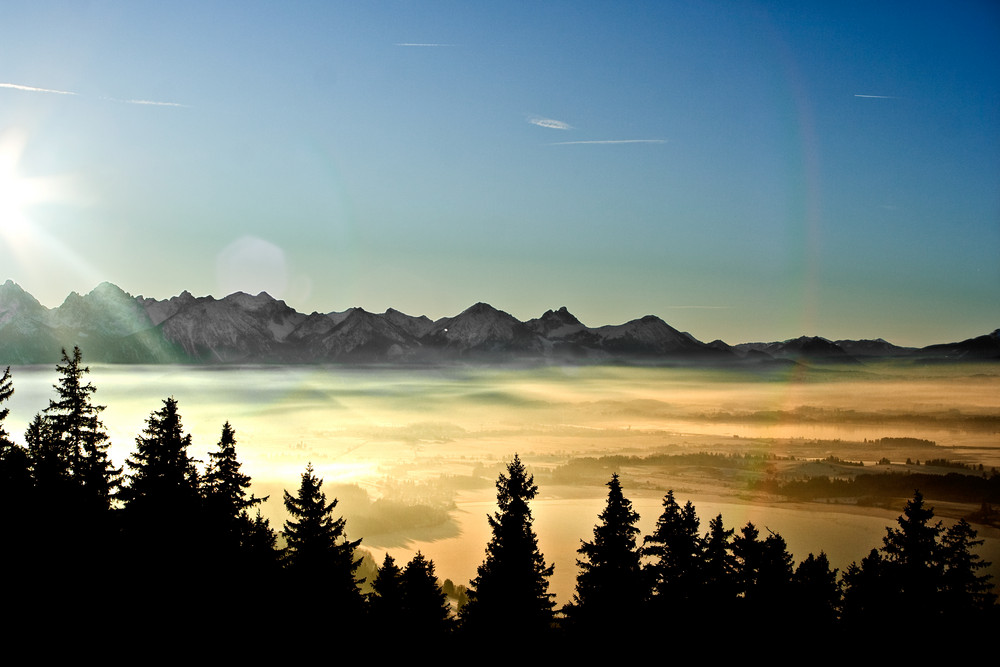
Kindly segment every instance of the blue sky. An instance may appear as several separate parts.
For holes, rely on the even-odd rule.
[[[632,2],[48,2],[5,2],[0,49],[0,279],[13,279],[50,307],[107,279],[133,294],[166,298],[187,289],[196,295],[265,290],[301,311],[335,311],[354,306],[442,317],[484,300],[524,320],[564,304],[587,324],[602,325],[654,314],[703,340],[776,340],[802,335],[885,339],[909,345],[964,339],[1000,327],[1000,7],[994,2]]]

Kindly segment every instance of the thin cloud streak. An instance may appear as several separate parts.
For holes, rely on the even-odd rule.
[[[540,118],[537,117],[528,119],[528,122],[537,126],[550,129],[565,130],[574,129],[570,125],[562,121],[546,118]]]
[[[395,46],[404,47],[440,47],[451,46],[450,44],[440,43],[396,43]]]
[[[722,306],[700,305],[677,305],[673,306],[664,306],[661,308],[668,309],[731,309],[733,306]]]
[[[853,96],[860,98],[865,98],[888,99],[898,99],[897,97],[893,96],[878,95],[862,94],[856,94]]]
[[[76,92],[36,87],[5,82],[0,84],[0,88],[24,91],[29,92],[35,92],[64,95],[79,96]],[[122,99],[106,97],[102,99],[121,103],[156,106],[179,107],[187,107],[188,105],[178,103],[138,99]]]
[[[140,105],[174,107],[189,108],[189,105],[171,102],[136,99],[130,99],[126,100],[113,98],[106,98],[112,101],[123,103]]]
[[[589,140],[577,141],[555,142],[547,145],[570,145],[593,144],[634,144],[638,143],[647,144],[661,144],[666,143],[666,140],[660,139],[630,139],[626,140]]]
[[[38,92],[65,95],[78,95],[75,92],[41,88],[10,83],[0,83],[0,88],[5,88],[31,92]]]

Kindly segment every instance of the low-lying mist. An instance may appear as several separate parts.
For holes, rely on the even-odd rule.
[[[561,602],[568,600],[576,572],[575,551],[581,539],[590,539],[612,469],[574,476],[571,462],[582,457],[671,455],[702,452],[729,454],[766,453],[805,461],[839,457],[871,465],[883,457],[901,465],[905,459],[940,459],[1000,467],[1000,368],[994,365],[922,367],[882,364],[860,368],[792,369],[765,372],[619,367],[561,367],[494,369],[455,366],[419,369],[293,366],[207,368],[179,366],[91,366],[90,380],[97,388],[95,402],[108,407],[101,415],[112,441],[112,458],[123,465],[148,417],[169,395],[176,398],[186,431],[193,435],[192,456],[203,459],[218,441],[223,422],[234,426],[243,470],[254,479],[254,494],[270,496],[262,509],[277,529],[283,524],[282,490],[294,490],[308,461],[313,463],[329,497],[337,497],[351,537],[363,537],[362,547],[404,558],[419,548],[437,563],[439,576],[466,584],[481,560],[488,533],[485,516],[494,509],[495,481],[501,462],[518,452],[534,473],[541,493],[533,506],[541,548],[557,564],[553,587]],[[642,516],[641,528],[651,530],[666,488],[696,503],[703,526],[721,510],[728,526],[740,525],[752,517],[784,536],[797,560],[822,548],[841,569],[880,543],[885,527],[900,510],[854,510],[848,519],[832,507],[817,526],[813,510],[761,506],[745,484],[748,472],[692,463],[686,466],[648,465],[622,471],[624,489]],[[32,416],[46,407],[57,375],[52,367],[13,367],[15,392],[5,426],[19,443]],[[870,444],[882,438],[913,439],[912,446],[895,446]],[[982,532],[995,550],[996,536]]]

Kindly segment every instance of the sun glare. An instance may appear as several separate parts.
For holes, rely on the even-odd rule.
[[[42,179],[22,177],[17,170],[26,141],[22,132],[10,131],[0,138],[0,232],[6,242],[13,245],[21,241],[30,230],[30,220],[28,216],[29,207],[44,200],[46,194]]]

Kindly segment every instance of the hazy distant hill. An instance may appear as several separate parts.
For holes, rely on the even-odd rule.
[[[729,345],[720,340],[707,344],[651,315],[617,325],[588,327],[563,307],[524,322],[486,303],[477,303],[455,316],[435,320],[390,309],[379,315],[357,307],[340,312],[303,314],[263,292],[255,296],[238,292],[217,300],[213,296],[195,297],[187,291],[165,300],[130,295],[111,283],[103,283],[84,296],[72,292],[58,308],[48,309],[10,280],[0,286],[0,364],[54,363],[60,359],[60,349],[80,345],[88,361],[124,363],[407,363],[474,362],[700,364],[858,363],[861,359],[885,358],[960,361],[1000,359],[1000,330],[969,340],[917,349],[897,347],[883,340],[833,341],[817,337],[802,337],[781,342]]]

